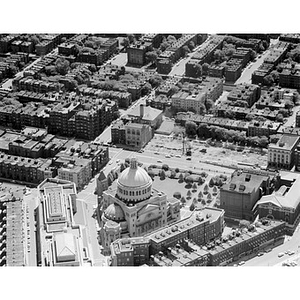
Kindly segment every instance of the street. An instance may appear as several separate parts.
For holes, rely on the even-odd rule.
[[[238,84],[247,83],[251,83],[251,79],[252,75],[253,72],[258,69],[258,67],[262,64],[264,60],[268,55],[270,53],[270,49],[272,46],[278,42],[278,39],[271,39],[270,44],[270,48],[267,50],[254,62],[250,62],[250,64],[245,68],[240,77],[235,83],[236,85]]]

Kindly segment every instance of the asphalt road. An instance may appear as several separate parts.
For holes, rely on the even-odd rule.
[[[274,248],[271,252],[267,253],[266,253],[262,256],[258,257],[254,257],[254,258],[247,261],[244,265],[245,266],[281,266],[283,262],[287,261],[287,260],[291,261],[296,257],[300,250],[298,247],[300,244],[300,236],[299,231],[294,233],[293,237],[288,237],[288,239],[285,243]],[[280,258],[279,259],[278,254],[282,252],[289,251],[287,250],[291,250],[295,251],[295,255],[291,256],[290,256],[286,254]]]
[[[187,57],[183,58],[176,63],[172,68],[171,72],[168,74],[171,76],[183,76],[185,73],[185,67],[186,63],[190,60],[195,53],[206,46],[208,43],[209,39],[207,39],[204,43],[196,47],[195,48],[191,53],[189,53]]]

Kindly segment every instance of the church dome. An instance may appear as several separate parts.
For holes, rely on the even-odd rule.
[[[118,204],[113,203],[109,205],[104,212],[104,216],[109,220],[110,220],[118,222],[126,220],[125,219],[125,217],[124,213],[122,209]]]
[[[137,202],[146,199],[150,197],[152,184],[152,179],[144,169],[138,166],[135,158],[132,158],[130,162],[130,167],[126,168],[121,174],[119,178],[117,183],[118,187],[117,193],[119,197],[124,200],[132,201]]]
[[[146,171],[142,168],[138,166],[135,168],[129,167],[124,170],[119,178],[118,182],[119,184],[124,186],[125,187],[138,187],[146,185],[150,182],[152,181],[152,180]]]

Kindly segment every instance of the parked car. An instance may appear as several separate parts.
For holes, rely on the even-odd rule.
[[[162,160],[157,160],[158,163],[162,163]]]
[[[191,159],[191,157],[188,157],[185,159],[190,161]]]
[[[285,255],[284,254],[283,252],[279,253],[278,256],[279,258]]]
[[[175,155],[176,158],[181,158],[181,155]]]
[[[237,265],[241,266],[245,264],[245,261],[242,261]]]
[[[164,156],[167,158],[169,158],[172,157],[168,154]]]
[[[260,252],[256,255],[259,256],[263,256],[265,254],[262,252]]]

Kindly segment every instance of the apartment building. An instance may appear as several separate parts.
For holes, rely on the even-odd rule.
[[[48,178],[56,176],[55,168],[52,165],[52,161],[50,160],[40,158],[36,159],[29,158],[11,155],[0,153],[0,177],[6,178],[8,179],[37,184],[41,182],[46,178]]]

